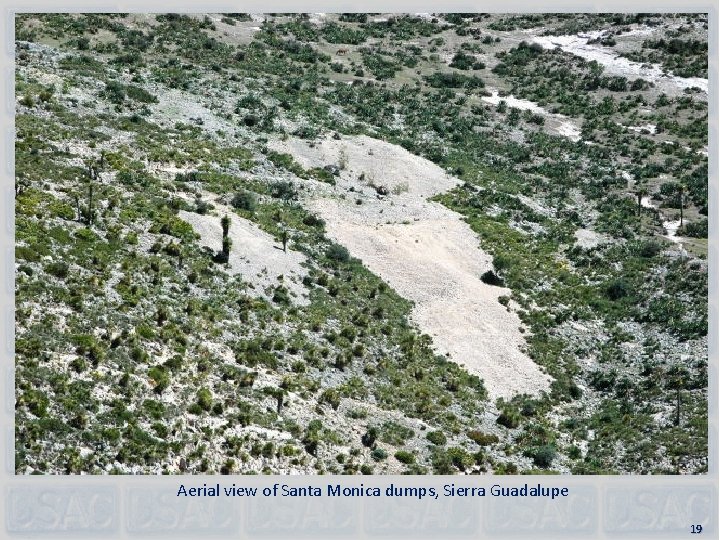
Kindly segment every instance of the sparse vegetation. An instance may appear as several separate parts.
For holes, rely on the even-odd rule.
[[[217,21],[199,14],[20,14],[16,16],[15,264],[16,472],[21,474],[248,473],[317,474],[602,473],[693,474],[707,472],[708,304],[708,92],[657,79],[620,74],[562,49],[545,49],[532,38],[604,30],[596,45],[684,77],[707,77],[707,16],[703,14],[452,14],[441,16],[327,14],[323,25],[301,15],[276,15],[261,22],[247,14],[222,14]],[[367,166],[376,157],[347,143],[360,135],[398,146],[457,183],[423,204],[423,211],[453,213],[486,255],[469,265],[478,290],[491,290],[493,306],[516,317],[523,353],[551,378],[545,391],[496,399],[478,374],[463,367],[417,324],[413,304],[347,247],[322,205],[346,205],[359,224],[373,211],[383,224],[412,236],[424,214],[393,221],[393,211],[429,187]],[[312,165],[302,157],[328,139],[341,150]],[[233,235],[246,225],[267,252],[253,261],[252,244]],[[648,38],[627,35],[629,24],[648,28]],[[413,250],[433,249],[419,240]]]

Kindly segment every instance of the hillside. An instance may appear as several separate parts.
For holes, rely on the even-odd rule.
[[[21,14],[16,17],[16,280],[16,473],[21,474],[389,474],[572,473],[697,474],[707,472],[708,180],[707,19],[704,15],[286,14],[257,15]]]

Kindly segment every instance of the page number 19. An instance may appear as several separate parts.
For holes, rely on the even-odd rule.
[[[696,525],[691,525],[691,534],[698,534],[702,533],[703,528],[702,525],[698,524]]]

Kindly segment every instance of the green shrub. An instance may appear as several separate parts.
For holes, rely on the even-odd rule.
[[[143,408],[148,414],[152,418],[158,420],[162,418],[165,412],[165,408],[163,404],[157,401],[147,399],[143,403]]]
[[[451,457],[443,450],[437,450],[432,455],[431,461],[434,472],[439,475],[447,475],[457,473],[453,465]]]
[[[688,237],[701,238],[708,238],[708,219],[706,218],[701,220],[693,222],[686,223],[678,232],[679,235]]]
[[[556,456],[556,448],[552,445],[545,445],[536,449],[532,454],[533,461],[536,466],[543,468],[549,468]]]
[[[384,80],[394,77],[396,71],[401,70],[401,65],[379,54],[373,53],[363,53],[362,57],[365,67],[379,80]]]
[[[370,427],[362,437],[361,440],[363,445],[368,447],[372,447],[375,443],[377,439],[378,435],[378,429],[375,427]]]
[[[340,393],[336,389],[330,388],[322,393],[319,399],[320,403],[327,403],[331,405],[333,409],[337,410],[340,404],[341,398]]]
[[[338,244],[333,244],[326,250],[326,255],[330,260],[340,262],[347,262],[350,260],[350,256],[349,252],[345,247]]]
[[[426,438],[432,443],[439,446],[447,444],[447,438],[445,434],[441,431],[432,431],[427,433]]]
[[[489,270],[481,275],[480,280],[489,285],[501,287],[504,286],[504,281],[499,277],[493,271]]]
[[[402,463],[407,465],[415,463],[415,455],[410,452],[400,450],[395,453],[394,457]]]
[[[274,456],[275,452],[275,447],[273,443],[271,442],[266,442],[261,451],[261,455],[266,458],[270,458]]]
[[[485,69],[485,64],[481,62],[475,60],[474,56],[466,54],[462,51],[458,51],[454,56],[449,66],[461,70],[478,69]]]
[[[473,456],[463,449],[459,447],[454,447],[447,450],[447,455],[450,459],[453,466],[462,471],[466,470],[467,468],[471,467],[475,464],[475,460]]]
[[[628,296],[631,289],[630,284],[626,280],[619,278],[612,280],[605,285],[604,290],[604,294],[609,300],[616,301]]]
[[[66,262],[62,261],[58,261],[50,263],[45,266],[45,271],[50,274],[58,278],[65,279],[68,275],[69,270],[69,266]]]
[[[257,202],[256,197],[252,192],[246,191],[242,191],[235,194],[231,200],[231,204],[234,208],[249,211],[251,212],[255,210]]]
[[[491,444],[498,443],[499,439],[496,435],[492,434],[488,434],[478,430],[472,430],[467,433],[468,437],[476,443],[481,446],[487,446]]]
[[[429,85],[436,88],[462,88],[470,90],[472,89],[483,88],[485,85],[481,78],[475,76],[471,76],[455,73],[446,73],[436,72],[432,74],[424,77],[424,78]]]
[[[271,195],[272,197],[281,199],[287,203],[288,202],[297,199],[298,195],[297,191],[294,186],[292,182],[284,181],[279,181],[271,184]]]
[[[518,409],[514,406],[508,404],[504,406],[501,412],[496,421],[499,424],[511,429],[517,428],[519,426],[521,417]]]
[[[197,403],[192,403],[187,409],[189,413],[194,415],[198,415],[202,414],[203,410],[201,406]]]
[[[126,85],[125,90],[126,94],[129,98],[142,103],[157,103],[158,101],[157,97],[140,87],[132,85]]]
[[[380,427],[379,434],[379,439],[384,442],[396,446],[404,445],[406,441],[414,436],[414,431],[410,428],[394,422],[390,421],[385,423]]]
[[[651,258],[657,255],[661,252],[663,247],[661,243],[657,241],[653,240],[645,240],[637,243],[634,247],[634,252],[639,256],[645,258]]]
[[[313,214],[307,214],[303,219],[303,224],[308,226],[322,228],[325,224],[324,220],[318,217]]]
[[[27,406],[29,411],[37,417],[43,417],[47,415],[49,404],[49,400],[45,394],[38,390],[29,390],[23,394],[22,400]]]
[[[152,366],[148,371],[148,376],[155,381],[155,385],[154,390],[156,393],[160,393],[169,386],[170,382],[170,377],[167,369],[162,366]]]
[[[197,403],[201,409],[205,411],[210,411],[212,404],[212,395],[209,389],[203,388],[197,391],[197,399],[198,399]]]

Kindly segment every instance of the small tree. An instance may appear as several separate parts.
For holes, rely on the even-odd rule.
[[[361,436],[361,441],[363,445],[371,448],[374,446],[378,436],[378,429],[375,427],[370,427],[362,437]]]
[[[212,405],[212,394],[210,390],[206,388],[201,388],[197,393],[197,403],[201,410],[209,411]]]
[[[432,443],[438,446],[441,446],[447,443],[447,438],[445,434],[441,431],[432,431],[427,433],[426,438]]]
[[[345,247],[338,244],[333,244],[326,250],[326,255],[330,260],[338,262],[346,262],[350,260],[350,255],[348,251]]]
[[[678,188],[679,194],[680,219],[680,227],[684,226],[683,225],[683,214],[684,198],[684,194],[686,190],[686,188],[685,184],[681,183]]]
[[[271,197],[282,199],[286,205],[291,201],[296,200],[298,196],[298,194],[292,182],[284,181],[279,181],[271,185]]]
[[[94,206],[95,183],[99,178],[99,174],[104,165],[104,153],[103,151],[99,162],[95,161],[86,161],[88,189],[87,194],[87,206],[84,212],[81,209],[79,201],[79,196],[75,195],[75,200],[78,213],[78,219],[84,221],[87,226],[91,226],[93,224],[95,215]]]
[[[684,366],[678,365],[674,365],[667,371],[667,388],[676,392],[676,413],[674,423],[675,426],[680,426],[681,420],[681,391],[685,388],[689,376],[689,372]]]
[[[411,464],[415,463],[415,455],[410,452],[402,450],[400,450],[395,453],[394,457],[400,462],[404,464]]]
[[[226,235],[223,239],[222,246],[222,254],[225,262],[229,261],[229,255],[232,244],[232,240],[228,237]]]
[[[316,419],[309,422],[304,435],[302,441],[307,452],[312,456],[316,456],[318,446],[321,441],[323,426],[321,420]]]
[[[230,224],[230,219],[227,215],[221,218],[222,234],[222,251],[218,253],[214,256],[214,261],[218,263],[227,263],[229,259],[229,256],[232,245],[232,240],[228,235]]]
[[[496,420],[496,424],[497,423],[511,429],[517,428],[519,426],[521,418],[517,407],[511,404],[504,404],[501,408],[501,413]]]
[[[648,194],[647,188],[643,187],[638,187],[635,192],[637,199],[637,211],[638,215],[641,215],[642,209],[642,198]]]
[[[88,189],[88,200],[87,223],[90,227],[92,225],[94,220],[93,197],[93,184],[91,180]]]
[[[276,400],[276,410],[277,414],[280,414],[284,403],[284,398],[287,392],[284,388],[278,387],[266,387],[262,389],[264,393],[272,397]]]

